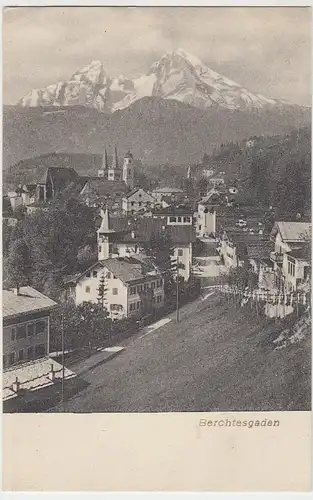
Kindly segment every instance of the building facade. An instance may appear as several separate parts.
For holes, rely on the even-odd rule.
[[[50,320],[50,316],[51,312],[57,305],[54,301],[44,295],[31,287],[22,287],[18,290],[3,290],[3,368],[7,369],[19,364],[31,361],[48,356],[49,352]]]
[[[309,248],[311,240],[311,224],[304,222],[275,222],[270,237],[275,246],[273,252],[269,255],[273,263],[276,279],[276,287],[281,290],[293,291],[297,289],[300,284],[306,279],[310,270],[309,255],[310,251]]]
[[[156,201],[152,196],[141,188],[135,188],[135,189],[126,194],[123,199],[122,206],[125,213],[135,214],[137,212],[150,210],[154,208]]]

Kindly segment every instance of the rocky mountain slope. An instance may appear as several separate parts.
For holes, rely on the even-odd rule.
[[[285,106],[282,102],[253,93],[231,80],[212,70],[195,57],[181,49],[167,53],[150,67],[146,74],[133,79],[122,76],[114,78],[107,74],[101,61],[94,61],[73,74],[68,81],[54,83],[42,89],[33,89],[28,94],[21,98],[18,104],[24,107],[45,106],[67,106],[80,105],[94,108],[100,111],[109,112],[124,109],[133,103],[145,97],[158,97],[164,99],[173,99],[190,105],[200,109],[206,109],[211,107],[232,110],[257,110],[268,108]]]

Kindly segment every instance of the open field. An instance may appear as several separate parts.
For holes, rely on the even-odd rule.
[[[181,313],[181,323],[176,323],[173,315],[171,321],[145,335],[137,335],[123,343],[126,348],[119,356],[82,375],[89,386],[65,404],[65,412],[137,412],[200,411],[243,411],[310,410],[310,339],[305,339],[298,345],[274,351],[270,338],[275,330],[279,333],[279,324],[261,325],[248,312],[236,311],[214,292],[205,299],[187,305]],[[60,406],[51,411],[62,411]]]

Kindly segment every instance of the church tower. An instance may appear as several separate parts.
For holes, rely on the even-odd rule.
[[[102,165],[100,169],[98,171],[98,177],[104,177],[106,173],[108,170],[108,158],[106,148],[105,146],[102,162]]]
[[[114,150],[114,151],[112,163],[111,167],[108,170],[108,180],[110,180],[114,181],[118,179],[118,173],[119,167],[118,162],[117,149],[115,145]]]
[[[106,208],[105,212],[101,209],[100,214],[102,218],[101,227],[97,230],[98,250],[98,261],[102,261],[112,257],[113,251],[112,235],[115,231],[110,228],[110,220],[108,211]]]
[[[123,167],[123,180],[129,189],[132,190],[134,187],[134,172],[133,157],[132,152],[128,151],[124,158]]]

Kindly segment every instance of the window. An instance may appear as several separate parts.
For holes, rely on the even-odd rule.
[[[17,327],[17,338],[19,339],[26,338],[26,325],[21,325]]]
[[[139,202],[139,207],[143,206],[142,205],[142,202]]]
[[[32,359],[33,357],[33,347],[28,347],[27,350],[27,357],[28,359]]]
[[[156,300],[156,299],[154,296],[152,299],[152,303],[155,304]]]
[[[181,222],[181,219],[183,218],[179,217],[177,219],[178,222]]]
[[[140,307],[140,302],[137,302],[137,309],[141,308]]]
[[[171,222],[176,222],[176,217],[171,216],[169,220]]]
[[[44,356],[46,352],[45,345],[43,344],[40,344],[36,345],[35,349],[35,353],[36,357],[39,356]]]
[[[11,331],[11,341],[15,341],[16,339],[16,329],[14,326]]]
[[[178,249],[178,256],[181,257],[183,256],[183,250],[182,249]]]
[[[114,295],[118,295],[118,289],[117,288],[113,288],[112,290],[112,294]]]
[[[88,293],[90,293],[90,286],[86,286],[85,288],[85,292]]]
[[[15,356],[15,352],[11,352],[10,355],[10,365],[14,364],[15,362],[16,357]]]
[[[111,274],[109,271],[106,276],[107,279],[110,279],[111,278]]]
[[[143,197],[142,196],[141,192],[140,194],[139,192],[139,198]]]
[[[91,276],[91,274],[89,270],[86,274],[86,277],[90,278]],[[100,245],[98,251],[99,249],[99,254],[101,251],[101,247]]]
[[[44,321],[40,321],[35,324],[36,334],[44,333],[45,332],[46,324]]]
[[[184,222],[190,222],[190,217],[184,217]]]
[[[134,202],[131,202],[131,206],[133,207],[134,206]]]
[[[155,282],[152,282],[151,284],[151,288],[154,289],[155,289],[155,284],[156,286]]]
[[[35,331],[35,327],[34,323],[32,323],[27,325],[27,336],[30,337],[34,335]]]
[[[97,271],[93,271],[93,277],[96,278],[97,276]]]
[[[295,264],[291,262],[288,262],[288,274],[292,275],[290,276],[295,276]]]
[[[18,356],[18,361],[23,361],[24,357],[24,351],[22,348],[20,351],[19,349]]]

